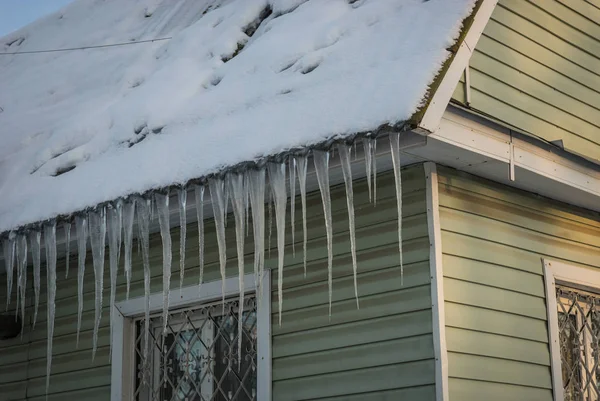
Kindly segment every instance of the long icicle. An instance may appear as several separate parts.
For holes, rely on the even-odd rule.
[[[65,238],[65,250],[66,254],[65,263],[65,279],[68,278],[70,261],[70,252],[71,230],[71,222],[65,222],[63,226],[64,230]]]
[[[401,272],[401,286],[404,282],[403,253],[402,250],[402,191],[401,168],[400,145],[400,134],[392,134],[389,135],[390,140],[391,150],[394,173],[396,191],[398,223],[398,231],[399,253]]]
[[[219,261],[222,284],[222,295],[223,307],[224,309],[225,294],[226,264],[226,249],[225,226],[225,216],[224,212],[225,208],[224,189],[224,180],[220,179],[209,179],[209,187],[214,216],[217,241],[219,252]]]
[[[32,330],[34,329],[37,318],[39,305],[40,291],[41,277],[40,279],[41,261],[40,253],[41,251],[41,232],[36,230],[29,233],[29,237],[33,264],[34,293],[34,314],[32,326]]]
[[[89,212],[88,217],[89,221],[90,241],[92,249],[93,262],[95,285],[95,314],[93,340],[92,360],[94,359],[97,348],[98,331],[101,319],[102,309],[103,287],[106,237],[106,211],[104,206],[97,210]]]
[[[108,229],[109,259],[110,285],[110,299],[109,303],[110,307],[110,349],[109,353],[112,353],[113,331],[115,313],[114,309],[116,293],[118,267],[121,242],[120,243],[122,228],[122,224],[121,213],[118,212],[122,205],[118,204],[109,207],[107,211]]]
[[[291,223],[292,245],[292,252],[294,258],[295,256],[295,209],[296,187],[296,163],[294,157],[290,157],[288,162],[289,162],[290,188],[290,215]]]
[[[295,159],[295,163],[297,167],[298,171],[298,179],[300,188],[301,200],[302,211],[303,229],[303,243],[304,273],[304,277],[306,277],[307,269],[307,234],[306,195],[307,160],[307,158],[303,156]]]
[[[123,206],[123,232],[124,244],[123,242],[124,250],[124,270],[126,278],[126,299],[129,299],[130,288],[132,269],[132,255],[133,233],[133,229],[135,213],[135,206],[136,204],[134,200],[127,200]]]
[[[329,299],[329,316],[331,319],[332,299],[332,264],[333,260],[332,243],[333,238],[332,225],[331,202],[329,182],[329,153],[322,151],[314,151],[313,154],[316,174],[321,194],[324,212],[327,239],[328,257],[328,277]]]
[[[177,192],[179,209],[180,227],[180,295],[183,286],[185,267],[186,247],[187,225],[186,207],[187,205],[187,190],[183,188],[179,188]]]
[[[21,338],[23,337],[25,318],[26,295],[27,277],[27,239],[24,234],[19,234],[16,239],[17,268],[21,303]]]
[[[144,335],[143,360],[144,372],[148,371],[149,363],[149,340],[150,322],[149,313],[150,307],[149,303],[150,295],[150,272],[149,249],[149,229],[152,204],[151,199],[145,199],[141,198],[135,200],[137,211],[139,236],[138,237],[141,244],[141,249],[143,265],[144,279],[144,303],[145,307],[144,322]],[[146,373],[142,378],[143,383],[147,382]]]
[[[47,274],[47,355],[46,378],[46,394],[48,394],[50,382],[50,374],[52,362],[52,348],[54,329],[55,309],[56,287],[56,265],[57,261],[56,246],[56,220],[44,225],[44,238],[46,254]]]
[[[205,187],[200,185],[196,185],[194,189],[195,193],[195,200],[197,219],[198,230],[199,240],[199,289],[203,281],[204,269],[204,195]]]
[[[238,313],[238,369],[241,369],[242,355],[243,318],[244,296],[244,266],[245,262],[244,258],[245,226],[246,216],[245,200],[247,196],[245,192],[244,177],[242,174],[232,174],[230,180],[232,205],[235,222],[237,255],[238,261],[239,302]]]
[[[354,287],[357,309],[359,308],[359,303],[357,279],[357,264],[356,247],[355,224],[355,217],[353,191],[352,172],[351,167],[350,152],[351,150],[349,145],[345,144],[339,144],[338,149],[340,156],[345,185],[348,215],[351,250],[353,269]]]
[[[11,295],[13,284],[14,259],[15,253],[15,236],[14,232],[11,232],[8,237],[3,240],[3,250],[5,262],[5,266],[7,277],[7,294],[6,309],[7,311],[11,300]]]
[[[372,150],[373,148],[373,138],[369,137],[362,138],[363,147],[363,151],[365,160],[366,174],[367,182],[369,197],[369,201],[372,202],[372,178],[373,156]]]
[[[373,201],[374,205],[376,205],[377,199],[377,159],[376,155],[377,149],[376,151],[377,145],[377,139],[373,137],[372,141],[372,145],[370,150],[372,153],[372,161],[373,183]]]
[[[250,200],[251,204],[254,241],[254,271],[259,303],[262,301],[262,283],[264,271],[265,249],[265,185],[266,183],[265,168],[258,170],[251,170],[247,173],[249,181]]]
[[[77,236],[78,258],[78,286],[77,290],[78,302],[77,334],[76,339],[76,348],[78,348],[82,314],[83,308],[83,290],[85,271],[85,266],[87,250],[88,225],[88,221],[86,217],[77,215],[75,218],[76,232]]]
[[[168,314],[169,307],[170,287],[172,256],[172,245],[170,231],[170,224],[169,219],[170,215],[169,210],[169,195],[167,194],[156,193],[155,197],[158,214],[159,223],[163,249],[163,307],[162,311],[163,329],[163,334],[167,334]]]
[[[287,202],[286,175],[286,167],[285,163],[278,164],[268,163],[268,168],[270,183],[275,205],[275,215],[277,231],[278,265],[278,295],[279,317],[279,326],[282,321],[283,295],[283,273],[285,250],[285,218]]]

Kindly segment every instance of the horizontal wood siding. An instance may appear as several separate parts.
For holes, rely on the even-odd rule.
[[[451,400],[552,400],[546,309],[541,258],[546,257],[600,269],[600,218],[598,214],[585,211],[443,167],[439,171],[440,215],[441,219],[447,343],[449,362],[449,383]]]
[[[278,326],[277,273],[273,270],[272,334],[273,354],[273,400],[358,400],[435,399],[434,368],[428,257],[429,245],[427,234],[424,173],[422,165],[404,170],[404,243],[405,279],[401,286],[397,241],[396,208],[393,174],[379,174],[377,206],[369,203],[365,180],[355,182],[356,225],[360,305],[357,311],[354,293],[344,186],[332,187],[334,243],[333,300],[332,317],[328,317],[327,250],[320,193],[311,193],[308,199],[308,264],[305,278],[302,260],[302,229],[299,202],[296,214],[295,258],[293,252],[291,232],[288,224],[284,279],[283,324]],[[76,254],[71,260],[71,270],[68,280],[64,278],[64,260],[59,262],[53,364],[49,400],[80,399],[109,400],[110,381],[108,313],[106,307],[102,319],[96,358],[91,360],[94,307],[93,270],[89,253],[86,273],[82,330],[78,350],[76,344],[77,305]],[[45,396],[46,334],[46,292],[43,284],[38,321],[34,331],[27,329],[23,338],[0,342],[0,400],[42,400]],[[198,281],[198,243],[196,223],[188,225],[185,285],[192,285]],[[212,220],[206,223],[206,281],[219,280],[217,248]],[[151,236],[152,292],[162,290],[162,257],[160,236]],[[234,223],[230,218],[227,229],[228,259],[227,276],[237,276]],[[134,260],[131,297],[143,296],[143,275],[139,255],[134,251]],[[172,230],[173,246],[173,290],[179,286],[179,228]],[[250,235],[245,246],[247,273],[253,270],[253,246]],[[275,231],[273,227],[272,250],[266,262],[268,268],[276,268]],[[117,299],[124,299],[125,279],[121,274],[118,279]],[[0,285],[0,303],[6,299],[5,287]],[[105,306],[109,298],[109,289],[104,289]],[[105,287],[109,284],[107,264],[105,271]],[[33,292],[30,288],[27,301],[32,304]],[[27,316],[31,319],[32,308],[28,307]]]
[[[566,149],[590,159],[600,162],[600,8],[586,0],[500,0],[477,46],[470,63],[471,100],[470,107],[520,130],[548,141],[562,140]],[[464,84],[460,83],[457,87],[454,96],[454,102],[466,104]]]

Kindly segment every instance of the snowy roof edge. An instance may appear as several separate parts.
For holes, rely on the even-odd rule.
[[[313,150],[328,150],[336,143],[351,143],[362,137],[379,137],[391,134],[412,131],[422,135],[427,135],[435,131],[441,120],[442,114],[449,102],[453,91],[462,73],[468,64],[470,57],[496,5],[499,0],[477,0],[471,14],[463,19],[460,34],[454,45],[447,49],[452,54],[445,62],[431,83],[423,98],[422,106],[408,119],[392,125],[388,124],[383,124],[371,130],[358,132],[342,137],[336,134],[324,141],[305,147],[288,149],[282,152],[268,155],[258,159],[245,161],[224,167],[220,171],[191,179],[183,184],[173,184],[166,186],[153,188],[141,193],[133,193],[125,194],[119,198],[142,197],[150,193],[159,192],[168,192],[172,189],[198,184],[205,184],[208,179],[251,168],[259,168],[270,162],[280,162],[290,155],[304,155]],[[99,203],[93,206],[78,210],[74,210],[68,214],[61,214],[19,226],[0,232],[0,239],[14,232],[19,232],[39,228],[45,223],[52,220],[67,222],[72,221],[75,215],[106,205],[114,203],[118,198],[108,201]],[[429,111],[435,108],[434,112]]]
[[[424,104],[410,119],[414,125],[413,131],[425,135],[432,133],[438,128],[447,105],[450,101],[455,88],[463,72],[468,65],[475,47],[499,0],[478,0],[471,14],[463,20],[462,27],[459,37],[455,43],[449,50],[451,55],[446,61],[429,87],[428,96],[424,100]]]

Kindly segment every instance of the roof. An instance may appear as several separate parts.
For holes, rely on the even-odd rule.
[[[430,90],[460,37],[463,23],[475,10],[477,0],[178,0],[80,0],[0,40],[0,53],[23,53],[0,55],[0,232],[61,215],[68,215],[120,197],[187,182],[240,163],[378,129],[383,126],[401,126],[423,111],[432,94]]]

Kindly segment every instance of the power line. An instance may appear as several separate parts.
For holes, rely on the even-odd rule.
[[[61,52],[81,50],[114,47],[147,43],[169,40],[173,37],[164,37],[153,39],[143,40],[132,42],[126,42],[107,44],[102,45],[88,46],[72,48],[53,49],[39,50],[28,51],[12,52],[0,52],[0,55],[12,55],[29,54],[48,53]]]

